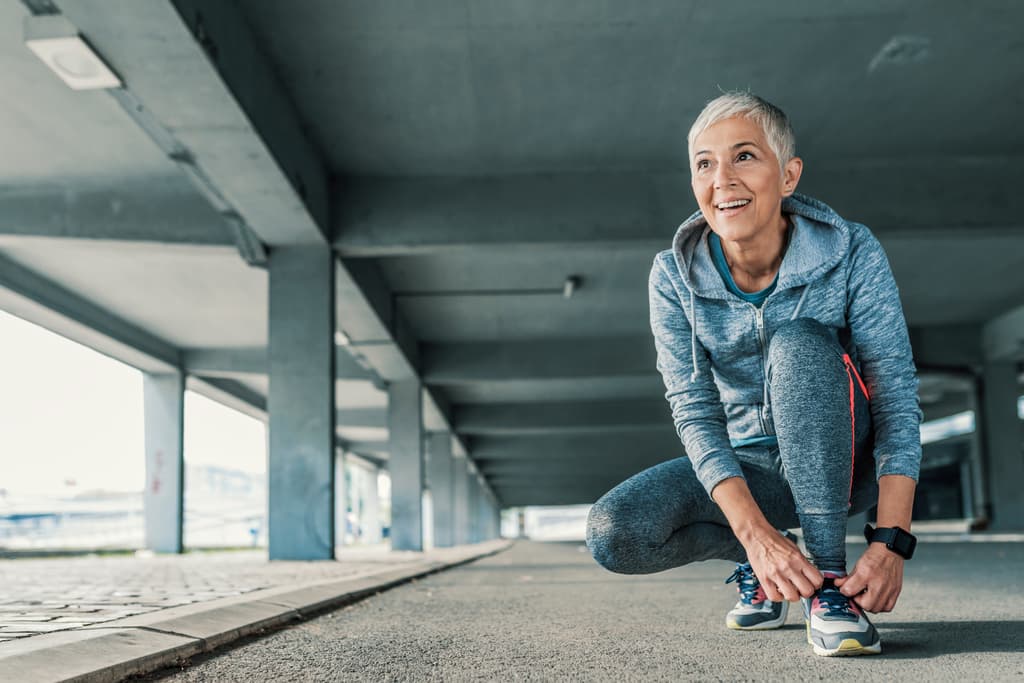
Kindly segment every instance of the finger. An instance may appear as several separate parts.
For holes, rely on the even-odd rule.
[[[855,571],[854,573],[848,576],[840,588],[840,592],[848,597],[852,597],[861,594],[867,586],[867,581],[863,576]]]
[[[821,572],[808,563],[802,569],[802,574],[810,583],[814,590],[820,589],[823,584],[824,578]],[[809,597],[809,595],[805,595],[804,597]]]
[[[761,583],[763,589],[767,598],[773,602],[782,602],[784,599],[783,595],[777,589],[773,581],[767,580]]]
[[[787,582],[784,584],[779,586],[781,592],[787,602],[794,602],[799,599],[800,595],[797,589],[793,585],[792,583]]]
[[[792,582],[800,597],[809,597],[814,594],[815,588],[805,575],[801,573],[794,576]]]
[[[851,599],[863,610],[869,612],[875,612],[875,598],[869,594],[863,593]]]

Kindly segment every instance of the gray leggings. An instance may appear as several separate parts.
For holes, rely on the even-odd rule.
[[[810,319],[797,319],[777,330],[769,346],[769,389],[779,447],[742,447],[735,449],[750,490],[769,523],[779,529],[801,527],[810,560],[821,570],[845,570],[845,539],[848,515],[868,509],[877,499],[869,408],[859,379],[844,360],[844,352],[829,329]],[[610,571],[633,574],[657,572],[701,560],[718,559],[742,562],[747,556],[720,509],[700,484],[687,457],[680,457],[644,470],[612,489],[592,506],[587,525],[587,544],[595,559]],[[851,389],[854,397],[853,420],[850,405]]]

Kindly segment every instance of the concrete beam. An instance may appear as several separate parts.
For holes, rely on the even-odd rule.
[[[266,396],[251,389],[232,379],[215,377],[200,377],[190,374],[186,379],[186,389],[190,390],[265,423],[268,421]]]
[[[377,456],[378,460],[382,455],[386,461],[391,448],[391,443],[388,441],[345,441],[345,446],[346,450],[361,456]]]
[[[540,506],[551,505],[591,505],[612,488],[598,483],[574,489],[557,488],[539,489],[534,486],[524,485],[506,486],[498,489],[498,496],[502,507],[518,507],[536,505]]]
[[[262,376],[267,375],[267,350],[263,347],[233,347],[231,348],[208,348],[186,349],[182,352],[184,366],[189,373],[206,377],[235,377],[251,375]],[[379,381],[378,375],[356,361],[344,347],[335,346],[335,365],[336,379],[353,380]]]
[[[345,201],[336,217],[334,246],[344,256],[372,257],[423,253],[454,248],[491,249],[522,245],[550,245],[648,243],[661,249],[671,237],[672,229],[697,208],[688,188],[689,176],[685,173],[575,173],[524,175],[498,178],[369,179],[349,178],[343,184]],[[1010,158],[999,160],[959,159],[940,165],[918,160],[854,163],[847,161],[806,167],[800,190],[827,200],[840,214],[868,225],[882,238],[906,236],[962,236],[964,231],[1019,234],[1020,223],[1007,221],[1007,216],[1024,214],[1024,200],[1009,179],[1015,177],[1015,160]],[[881,200],[865,204],[862,200],[865,192]],[[900,186],[899,194],[887,193],[886,188]]]
[[[0,254],[0,308],[30,322],[34,323],[99,352],[144,371],[160,374],[177,371],[181,365],[180,353],[177,348],[143,329],[103,309],[75,293]]]
[[[268,246],[324,244],[327,240],[328,174],[280,80],[236,4],[186,0],[111,4],[102,0],[56,0],[61,12],[82,32],[128,86],[123,93],[114,93],[126,112],[175,161],[181,165],[221,213],[238,215]]]
[[[237,347],[233,348],[201,348],[183,349],[182,354],[183,366],[189,374],[206,377],[224,377],[265,376],[268,371],[267,349],[263,347]]]
[[[387,428],[387,411],[383,408],[345,408],[337,410],[336,417],[336,425],[339,427],[359,427],[385,429]]]
[[[665,225],[671,226],[687,214],[692,200],[672,184],[679,179],[645,174],[565,175],[496,178],[400,180],[351,178],[344,183],[346,200],[337,215],[334,246],[342,255],[359,257],[419,253],[455,248],[488,248],[512,244],[594,243],[607,244],[646,239],[659,244],[665,241]]]
[[[430,344],[423,345],[423,380],[434,385],[445,385],[477,382],[601,378],[660,378],[655,368],[655,351],[648,337],[605,338],[604,339]]]
[[[672,426],[668,424],[664,429],[640,432],[598,433],[566,435],[566,434],[527,437],[491,436],[474,438],[471,443],[474,460],[484,472],[490,474],[492,463],[499,461],[527,463],[547,462],[557,465],[563,463],[570,466],[582,461],[602,466],[619,462],[659,462],[684,455],[683,447]]]
[[[1006,361],[1014,361],[1024,359],[1024,305],[1006,313],[986,323],[982,330],[982,348],[986,360],[995,362]]]
[[[634,400],[630,401],[593,401],[565,403],[468,404],[455,407],[455,428],[460,433],[468,436],[491,435],[539,435],[565,433],[601,432],[631,430],[663,429],[671,423],[670,411],[665,400]]]
[[[224,220],[204,199],[185,184],[167,189],[155,187],[149,182],[143,184],[85,190],[66,188],[8,188],[0,191],[0,234],[4,235],[93,240],[102,240],[219,246],[232,246],[234,242]]]

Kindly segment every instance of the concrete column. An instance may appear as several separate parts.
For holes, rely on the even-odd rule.
[[[144,374],[145,463],[146,481],[144,493],[145,542],[148,549],[158,552],[179,553],[183,551],[183,497],[184,475],[183,440],[184,418],[184,375],[180,373],[155,375]]]
[[[380,512],[378,485],[379,468],[369,469],[367,475],[364,479],[364,490],[363,494],[364,506],[364,542],[370,544],[380,543],[382,539],[382,528]]]
[[[478,477],[475,468],[471,467],[469,477],[469,508],[470,512],[469,531],[469,543],[476,543],[481,540],[480,527],[480,504],[481,492]]]
[[[485,487],[481,484],[480,522],[480,541],[489,540],[490,504],[488,493]]]
[[[972,524],[987,525],[990,512],[986,483],[987,479],[985,464],[985,431],[983,409],[983,390],[982,381],[976,377],[972,389],[968,394],[968,407],[975,415],[975,428],[970,437],[969,466],[969,473],[971,509],[966,517],[972,520]]]
[[[1013,530],[1024,529],[1024,497],[1020,493],[1021,482],[1024,482],[1024,455],[1022,451],[1024,432],[1017,411],[1017,401],[1020,393],[1016,364],[1011,362],[987,363],[983,373],[983,400],[980,424],[983,426],[991,519],[990,530]]]
[[[501,506],[497,503],[496,499],[492,498],[490,525],[490,532],[489,537],[493,539],[499,538],[501,535]]]
[[[422,389],[419,380],[393,381],[389,386],[388,422],[390,437],[390,451],[389,466],[392,484],[392,523],[391,528],[392,550],[423,550],[423,519],[422,515],[424,483],[423,433],[422,422]]]
[[[469,521],[470,515],[469,502],[469,486],[468,461],[465,456],[454,458],[453,469],[453,505],[454,543],[459,546],[469,542]]]
[[[501,506],[496,498],[492,500],[492,508],[491,527],[492,531],[491,538],[500,538],[501,534]]]
[[[334,292],[335,264],[331,250],[325,246],[275,248],[271,251],[269,262],[269,459],[268,463],[269,507],[269,559],[296,560],[333,559],[335,540],[334,518],[335,450]]]
[[[454,466],[452,457],[451,436],[450,432],[433,432],[427,438],[428,468],[427,480],[432,495],[434,523],[434,542],[436,547],[450,547],[455,544],[453,490]]]
[[[347,492],[348,486],[345,470],[346,456],[343,449],[337,449],[335,459],[334,492],[335,507],[334,514],[334,524],[335,534],[334,543],[336,547],[344,546],[346,542],[347,513],[349,504]]]

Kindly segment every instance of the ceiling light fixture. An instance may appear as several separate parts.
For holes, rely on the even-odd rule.
[[[121,80],[83,38],[74,26],[61,15],[27,16],[23,27],[25,43],[44,63],[72,89],[82,90],[119,88],[123,85]]]
[[[564,281],[562,293],[564,298],[567,299],[571,298],[579,287],[581,282],[580,276],[570,276]]]

